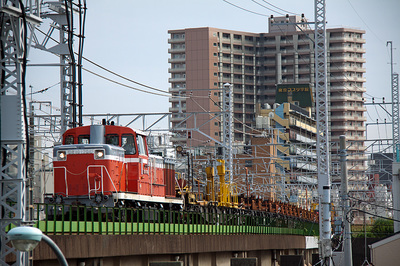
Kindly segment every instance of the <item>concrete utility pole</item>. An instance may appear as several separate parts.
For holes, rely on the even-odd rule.
[[[340,135],[340,151],[341,173],[341,195],[343,210],[343,220],[344,226],[343,241],[344,261],[344,265],[348,266],[352,266],[352,253],[351,232],[351,225],[347,218],[347,214],[349,213],[350,208],[350,204],[348,194],[348,175],[346,158],[347,154],[346,149],[346,140],[344,135]]]
[[[317,137],[318,176],[319,207],[320,253],[322,265],[331,265],[332,250],[331,245],[331,232],[330,193],[331,188],[330,171],[329,141],[328,120],[328,105],[327,76],[327,63],[326,40],[326,31],[325,0],[315,0],[315,81],[316,101]]]
[[[32,35],[28,36],[28,28],[34,29],[34,25],[41,23],[39,1],[6,0],[0,2],[0,111],[1,122],[0,131],[1,148],[0,155],[1,167],[0,178],[0,265],[7,265],[6,256],[12,254],[16,259],[15,265],[28,265],[29,260],[26,252],[18,252],[8,244],[6,230],[13,226],[19,226],[29,219],[26,214],[27,205],[26,190],[28,151],[27,107],[25,82],[26,68],[30,39]]]

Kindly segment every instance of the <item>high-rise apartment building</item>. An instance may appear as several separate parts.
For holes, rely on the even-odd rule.
[[[277,84],[302,84],[309,83],[314,91],[314,31],[303,26],[299,27],[286,23],[286,17],[277,17],[269,21],[269,33],[253,33],[211,28],[193,28],[169,31],[170,55],[170,92],[174,95],[170,99],[173,125],[176,129],[176,136],[171,140],[177,143],[184,143],[190,146],[199,146],[209,140],[205,135],[210,136],[216,140],[220,140],[222,130],[219,115],[224,84],[229,83],[233,85],[234,141],[245,143],[250,139],[249,135],[255,122],[256,103],[274,106]],[[339,143],[339,135],[345,135],[350,143],[348,150],[348,167],[350,176],[358,178],[365,169],[364,143],[365,139],[365,111],[363,94],[366,90],[363,86],[365,81],[364,55],[365,51],[363,35],[366,31],[348,28],[327,29],[327,40],[328,80],[330,123],[330,143]],[[338,144],[331,147],[333,161],[337,161]],[[303,19],[299,16],[289,16],[289,22],[299,22]]]

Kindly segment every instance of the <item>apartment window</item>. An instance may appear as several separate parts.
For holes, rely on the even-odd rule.
[[[214,82],[214,86],[218,86],[218,83],[216,82]]]
[[[213,43],[213,46],[216,47],[217,45],[217,43]]]
[[[217,56],[217,53],[213,53],[213,56]]]

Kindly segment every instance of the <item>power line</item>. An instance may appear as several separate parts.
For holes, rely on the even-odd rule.
[[[119,74],[104,67],[92,61],[85,57],[82,58],[86,60],[86,61],[108,72],[116,76],[126,80],[133,83],[150,89],[163,93],[167,93],[169,94],[171,92],[161,90],[154,87],[149,86],[142,83],[138,82],[126,77]]]
[[[359,14],[352,4],[351,4],[350,0],[347,0],[349,3],[351,7],[354,11],[356,14],[361,20],[364,24],[375,36],[379,41],[384,43],[366,23],[363,19]]]
[[[372,216],[380,218],[389,220],[397,222],[400,222],[400,220],[395,219],[386,217],[384,216],[382,216],[368,212],[364,210],[353,208],[348,212],[354,211],[358,211],[363,213],[368,214]]]
[[[250,0],[253,2],[271,11],[281,15],[286,15],[284,14],[279,12],[265,6],[261,4],[254,0]]]
[[[280,10],[286,12],[290,14],[296,15],[300,15],[299,14],[288,11],[280,8],[268,2],[269,1],[261,0],[271,6]]]
[[[226,0],[222,0],[225,2],[235,7],[245,11],[251,13],[262,16],[268,17],[268,15],[263,14],[252,11],[239,6],[232,3]]]
[[[155,88],[133,80],[124,76],[121,75],[107,68],[102,66],[87,58],[82,56],[83,59],[92,64],[104,70],[105,71],[110,73],[116,76],[121,78],[138,85],[157,91],[163,93],[170,94],[170,92]],[[104,78],[111,82],[115,83],[119,85],[127,87],[132,89],[134,87],[129,86],[113,80],[106,78]],[[97,76],[102,77],[104,76],[102,76],[86,69],[83,69],[86,71]],[[38,28],[36,28],[36,30],[46,36],[47,36],[47,34]],[[55,42],[59,44],[59,42],[50,36],[48,36],[48,38]],[[146,92],[148,91],[137,89],[145,93],[148,93],[153,94],[155,93]]]
[[[383,208],[394,211],[400,211],[400,210],[385,206],[380,205],[373,203],[370,202],[365,200],[359,199],[355,197],[353,197],[349,195],[348,196],[349,198],[360,201],[360,202],[364,202],[370,205],[371,205]]]
[[[81,68],[84,70],[96,76],[106,80],[113,83],[138,91],[150,94],[167,97],[171,97],[171,95],[166,95],[158,93],[148,91],[133,87],[116,81],[108,78],[96,73],[85,68]],[[166,93],[168,92],[163,92]]]
[[[50,86],[38,91],[30,93],[27,95],[32,95],[45,92],[46,91],[53,87],[54,87],[59,84],[61,83],[59,82],[55,84]],[[29,87],[32,88],[31,84]]]

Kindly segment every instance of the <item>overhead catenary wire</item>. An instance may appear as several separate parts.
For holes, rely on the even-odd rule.
[[[352,4],[350,0],[347,0],[353,10],[360,19],[364,24],[373,34],[381,43],[385,43],[386,46],[386,42],[382,41],[379,37],[368,25],[359,14]]]
[[[298,15],[299,15],[299,14],[285,10],[281,8],[278,8],[280,7],[274,5],[267,1],[263,0],[262,0],[263,2],[268,4],[269,5],[273,7],[289,14]]]
[[[284,14],[279,12],[267,7],[266,6],[261,4],[254,0],[250,0],[253,2],[271,11],[281,15],[286,15]]]
[[[157,91],[161,93],[170,94],[172,94],[170,92],[159,89],[142,83],[126,77],[111,70],[83,56],[82,57],[83,59],[88,62],[103,70],[120,78],[149,89]],[[105,77],[101,75],[88,70],[89,69],[83,68],[82,69],[92,74],[97,74],[95,75],[102,78]],[[121,86],[127,87],[131,89],[134,87],[118,82],[115,81],[114,83],[116,83]],[[38,28],[34,28],[36,30],[44,35],[48,35],[47,34]],[[55,39],[50,36],[48,38],[55,42],[58,44],[60,43]],[[147,93],[153,94],[147,91],[138,89],[142,92]],[[114,81],[113,80],[109,78],[105,78],[109,81],[113,82]],[[185,98],[181,96],[180,96],[178,97]]]
[[[61,83],[62,82],[58,82],[55,84],[45,88],[38,91],[29,93],[28,95],[32,95],[46,92],[48,90],[51,88],[52,88]],[[33,87],[31,86],[30,86],[31,88]]]
[[[362,202],[367,203],[367,204],[372,205],[378,207],[384,208],[388,210],[395,211],[400,211],[399,209],[392,208],[390,207],[384,206],[377,204],[364,200],[348,195],[349,198]]]
[[[109,78],[103,76],[87,69],[86,68],[82,68],[82,69],[91,74],[106,80],[113,83],[138,91],[150,94],[167,97],[171,97],[171,95],[166,95],[159,93],[148,91],[131,86],[118,82]],[[176,96],[179,98],[184,98],[186,97],[180,96]],[[164,93],[166,93],[165,91]]]
[[[349,213],[353,211],[358,211],[363,213],[368,214],[372,216],[388,220],[398,222],[400,222],[400,220],[379,215],[363,210],[362,209],[352,208],[353,209],[349,210]]]
[[[263,14],[252,11],[248,9],[246,9],[237,5],[234,4],[226,0],[223,0],[223,2],[227,2],[226,3],[240,9],[253,14],[257,14],[256,15],[268,17],[268,15]]]

